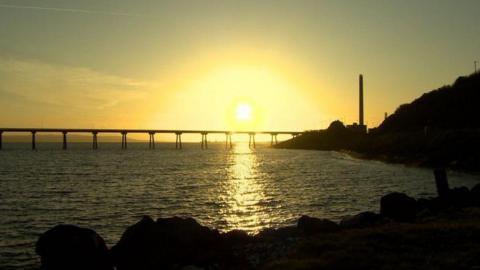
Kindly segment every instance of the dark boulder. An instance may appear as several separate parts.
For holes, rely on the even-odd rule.
[[[88,269],[97,270],[109,270],[113,269],[109,256],[107,247],[103,239],[94,231],[90,229],[82,228],[72,225],[58,225],[41,235],[36,244],[36,252],[41,258],[41,270],[65,270],[63,269],[80,270]]]
[[[380,205],[380,214],[386,217],[390,218],[394,220],[403,222],[408,221],[413,221],[416,215],[419,210],[419,206],[416,200],[410,197],[403,193],[394,192],[386,195],[381,198]]]
[[[260,240],[276,240],[280,239],[281,240],[298,237],[299,235],[299,231],[296,226],[285,226],[287,227],[275,228],[266,228],[261,231],[256,235],[255,234],[255,239]]]
[[[341,228],[342,227],[349,228],[359,228],[368,227],[379,223],[382,219],[381,215],[371,212],[366,211],[368,212],[363,212],[353,216],[348,216],[342,219],[340,223]]]
[[[425,209],[430,209],[432,206],[432,199],[423,198],[419,198],[417,201],[417,206],[418,204],[419,211],[421,211]]]
[[[221,245],[223,245],[227,247],[229,247],[248,244],[249,243],[253,240],[253,237],[249,235],[244,231],[240,230],[234,230],[227,232],[220,235]]]
[[[450,206],[461,207],[465,207],[471,205],[471,197],[469,189],[466,187],[457,187],[459,188],[454,188],[449,190],[447,198],[448,203]]]
[[[439,197],[434,197],[436,198],[421,198],[417,200],[418,210],[417,217],[424,217],[429,216],[435,214],[445,208],[446,208],[447,204],[444,200]]]
[[[220,237],[218,231],[209,229],[209,228],[201,225],[191,218],[181,218],[177,217],[169,218],[160,218],[155,222],[149,217],[144,217],[140,222],[128,228],[122,236],[120,240],[112,249],[112,255],[118,270],[133,269],[169,269],[175,266],[185,266],[190,265],[201,266],[209,264],[216,254],[214,249],[219,246]]]
[[[471,189],[470,194],[472,202],[475,206],[480,206],[480,184],[477,184]]]
[[[334,232],[339,230],[339,225],[334,222],[327,219],[322,219],[306,216],[305,215],[300,217],[297,224],[297,229],[302,232],[308,235],[316,234],[319,233],[323,233]]]

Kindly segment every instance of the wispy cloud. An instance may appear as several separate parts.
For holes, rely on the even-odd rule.
[[[98,110],[114,107],[122,102],[142,99],[155,87],[152,83],[139,81],[132,79],[101,73],[85,68],[74,67],[56,66],[40,62],[10,59],[10,60],[0,58],[0,79],[2,82],[3,94],[7,92],[28,98],[46,104],[64,107],[89,109]]]
[[[138,127],[144,123],[146,117],[152,109],[161,105],[162,100],[154,98],[161,92],[160,85],[156,82],[139,80],[122,76],[100,72],[88,68],[57,65],[34,60],[22,59],[8,59],[0,57],[0,126],[26,126],[30,125],[36,126],[42,123],[51,126],[80,127],[121,126]]]
[[[63,12],[78,13],[91,14],[95,14],[115,16],[140,17],[147,17],[146,15],[140,14],[121,12],[115,12],[95,10],[66,8],[48,7],[32,6],[16,5],[4,4],[0,4],[0,8],[17,9],[23,9],[43,11]]]

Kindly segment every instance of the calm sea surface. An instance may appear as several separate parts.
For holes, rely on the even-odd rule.
[[[96,151],[91,150],[88,143],[70,144],[67,151],[59,150],[60,144],[38,144],[38,151],[32,151],[29,144],[4,144],[4,149],[0,151],[0,269],[22,269],[35,267],[40,262],[34,252],[34,244],[40,234],[59,223],[70,223],[95,229],[111,246],[118,240],[126,227],[135,223],[145,214],[153,217],[188,216],[196,218],[200,223],[223,231],[241,229],[254,233],[266,227],[275,227],[292,224],[302,214],[338,220],[344,216],[367,210],[378,211],[380,196],[392,191],[404,192],[415,197],[427,197],[436,194],[431,170],[413,168],[374,161],[358,160],[341,153],[317,151],[291,150],[278,150],[259,145],[255,150],[249,150],[248,144],[238,143],[230,150],[224,150],[224,144],[210,144],[208,150],[201,150],[199,144],[184,144],[184,150],[175,150],[173,144],[157,144],[157,150],[148,150],[148,143],[129,143],[129,150],[121,150],[118,143],[102,143]],[[480,182],[479,176],[449,172],[450,186],[464,185],[470,187]]]

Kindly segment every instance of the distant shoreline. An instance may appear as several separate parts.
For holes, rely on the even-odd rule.
[[[464,172],[472,174],[480,174],[480,167],[476,167],[476,160],[473,160],[474,164],[455,161],[446,159],[442,160],[434,160],[427,155],[418,154],[415,156],[405,156],[388,153],[376,153],[367,151],[363,152],[349,149],[319,149],[312,146],[308,147],[304,146],[297,146],[293,141],[288,141],[277,144],[274,148],[281,149],[301,150],[324,151],[334,151],[346,154],[354,158],[365,160],[372,160],[379,161],[391,164],[400,164],[411,167],[428,168],[432,169],[440,167],[450,169],[455,171]]]

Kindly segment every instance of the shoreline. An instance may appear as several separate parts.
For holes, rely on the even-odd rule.
[[[345,150],[340,150],[338,152],[347,154],[354,158],[365,160],[371,160],[383,162],[389,164],[394,164],[403,165],[409,167],[421,168],[428,169],[434,169],[438,167],[434,165],[426,163],[424,159],[410,159],[398,157],[390,157],[387,155],[373,155],[365,154],[353,151]],[[446,166],[445,168],[452,171],[460,173],[467,173],[473,175],[480,175],[480,169],[475,170],[466,168],[451,166]]]
[[[125,230],[120,240],[108,250],[102,237],[92,230],[69,225],[59,225],[44,233],[37,242],[36,250],[41,259],[43,269],[56,269],[52,265],[61,266],[65,269],[113,269],[114,265],[118,270],[131,269],[323,269],[358,269],[358,263],[365,269],[409,269],[420,266],[426,269],[451,268],[462,269],[480,266],[480,259],[476,255],[480,249],[480,241],[472,242],[470,238],[480,239],[480,183],[470,190],[465,187],[450,189],[441,196],[429,199],[414,199],[402,193],[391,193],[381,197],[380,204],[380,213],[364,212],[344,218],[339,223],[326,219],[304,216],[298,218],[296,226],[266,229],[255,235],[249,235],[245,231],[235,230],[223,233],[199,224],[195,219],[175,217],[154,219],[147,216]],[[433,252],[447,252],[448,256],[434,256],[427,265],[422,260]],[[430,250],[444,242],[450,245]],[[417,250],[418,254],[412,257],[411,250]],[[436,245],[424,247],[430,242]]]
[[[449,164],[440,166],[432,163],[428,157],[424,156],[420,158],[412,158],[397,156],[393,156],[386,154],[382,154],[362,153],[358,151],[353,150],[341,149],[325,149],[310,147],[297,147],[287,146],[289,147],[282,146],[283,142],[277,146],[273,146],[272,149],[304,150],[317,151],[334,151],[340,153],[346,154],[354,158],[364,160],[369,160],[380,161],[389,164],[399,164],[404,165],[408,167],[412,167],[430,169],[434,169],[439,167],[458,172],[463,173],[468,173],[474,175],[480,175],[480,168],[469,166],[464,166],[456,164]]]

